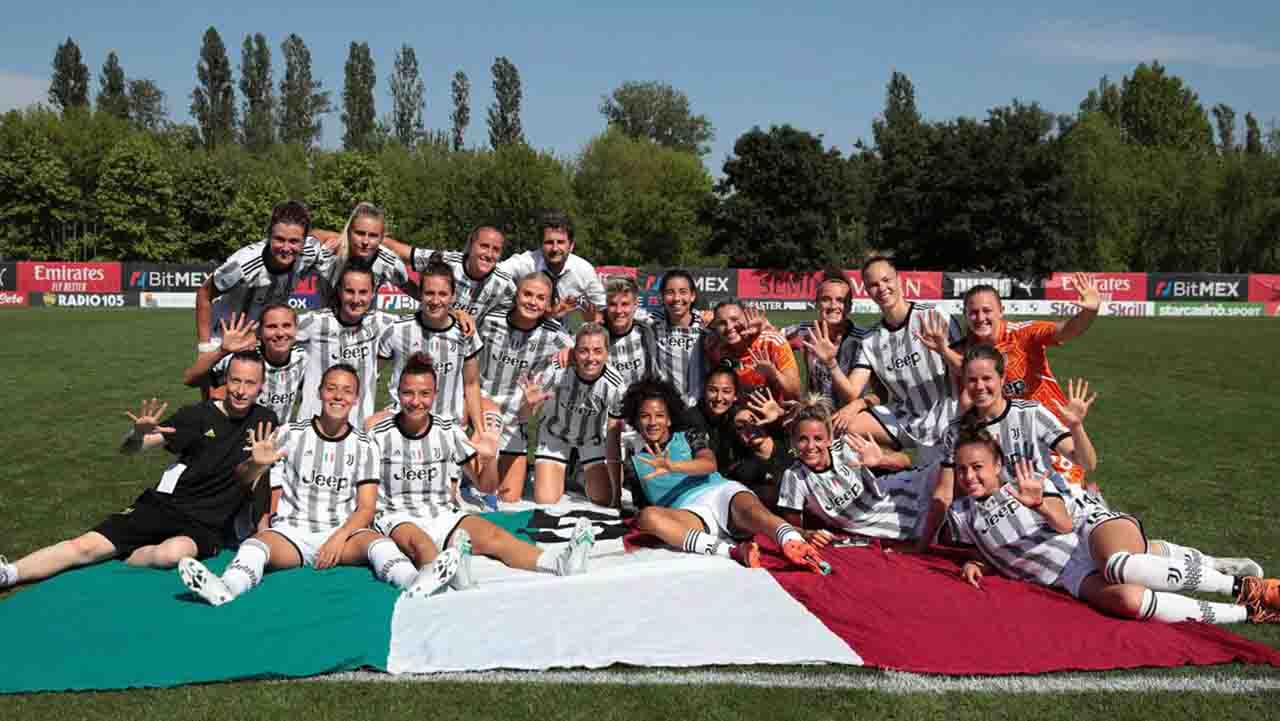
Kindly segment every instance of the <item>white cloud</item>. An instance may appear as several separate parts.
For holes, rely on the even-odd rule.
[[[5,112],[12,109],[21,109],[38,102],[47,102],[47,96],[49,81],[47,77],[41,77],[10,71],[0,70],[0,112]]]
[[[1021,39],[1020,46],[1034,54],[1068,61],[1102,63],[1139,63],[1158,59],[1163,65],[1174,62],[1231,68],[1253,68],[1280,65],[1280,50],[1252,45],[1246,42],[1219,38],[1212,35],[1164,32],[1120,24],[1089,23],[1078,21],[1051,21],[1029,30]]]

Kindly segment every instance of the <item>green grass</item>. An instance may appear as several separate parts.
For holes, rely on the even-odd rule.
[[[1139,515],[1151,537],[1164,537],[1222,555],[1250,555],[1274,572],[1280,570],[1275,473],[1278,460],[1276,420],[1280,326],[1274,320],[1152,319],[1103,319],[1084,336],[1051,354],[1058,378],[1087,376],[1100,396],[1087,423],[1101,455],[1097,478],[1112,506]],[[155,481],[167,460],[163,453],[126,459],[115,452],[128,423],[123,413],[145,396],[166,399],[173,409],[196,396],[180,384],[181,371],[194,354],[190,312],[30,309],[0,313],[0,389],[5,427],[0,436],[0,550],[11,558],[88,529]],[[237,717],[283,717],[301,706],[313,717],[399,719],[426,712],[439,717],[641,718],[663,716],[842,718],[999,717],[1028,713],[1030,703],[1044,717],[1087,717],[1109,712],[1125,717],[1249,716],[1267,717],[1260,698],[1169,694],[1133,696],[1118,713],[1114,694],[1075,694],[1036,700],[1024,697],[1008,704],[996,695],[893,696],[877,693],[707,687],[681,689],[520,685],[281,684],[241,682],[167,690],[0,698],[1,718],[122,718],[221,717],[232,707]],[[1280,648],[1280,626],[1239,626],[1240,634]],[[1276,678],[1275,670],[1239,669],[1238,673]],[[775,323],[793,320],[797,314],[775,314]],[[6,649],[10,662],[21,649]]]

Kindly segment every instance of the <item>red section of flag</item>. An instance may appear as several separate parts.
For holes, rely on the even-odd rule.
[[[1016,674],[1074,670],[1101,670],[1141,667],[1168,667],[1242,662],[1280,667],[1280,651],[1235,635],[1222,628],[1199,623],[1170,624],[1114,619],[1061,592],[988,574],[978,590],[959,579],[957,562],[941,556],[918,556],[884,551],[875,542],[871,547],[830,549],[822,553],[834,570],[828,577],[784,567],[777,553],[766,553],[766,564],[779,584],[860,655],[868,665],[913,672],[951,674]],[[777,548],[768,539],[757,537],[762,547]]]

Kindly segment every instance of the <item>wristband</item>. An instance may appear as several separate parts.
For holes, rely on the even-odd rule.
[[[197,352],[202,354],[205,353],[215,352],[221,349],[221,341],[215,341],[212,340],[203,342],[197,344],[196,348]]]

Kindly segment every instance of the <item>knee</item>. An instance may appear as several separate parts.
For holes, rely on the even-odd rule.
[[[647,506],[638,512],[635,523],[640,530],[647,532],[653,532],[657,526],[661,515],[655,506]]]
[[[110,556],[114,550],[114,546],[100,534],[88,533],[65,542],[72,553],[74,562],[79,565],[89,564]]]
[[[1147,602],[1147,595],[1155,593],[1148,589],[1132,584],[1126,584],[1120,588],[1115,609],[1118,615],[1128,618],[1139,618],[1144,615]]]

